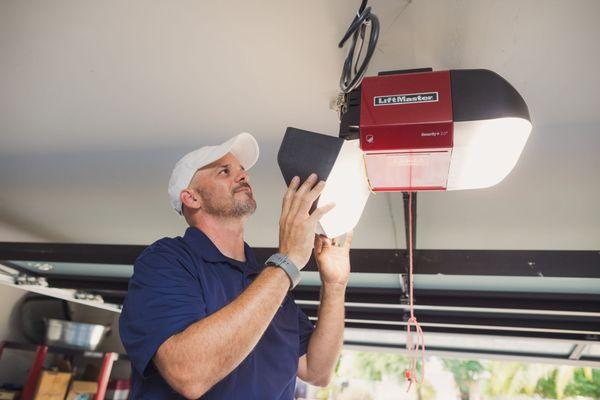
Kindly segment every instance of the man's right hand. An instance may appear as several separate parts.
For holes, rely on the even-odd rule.
[[[309,214],[310,209],[314,201],[319,197],[325,186],[325,181],[321,181],[317,183],[317,175],[312,173],[300,187],[300,180],[297,176],[293,178],[283,198],[282,211],[279,224],[280,228],[279,235],[279,252],[285,255],[300,269],[304,268],[310,257],[314,242],[315,227],[320,218],[336,206],[332,203],[318,208],[311,214]]]

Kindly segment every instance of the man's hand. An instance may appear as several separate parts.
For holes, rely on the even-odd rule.
[[[304,268],[310,258],[310,254],[313,247],[313,238],[316,224],[320,218],[333,208],[335,204],[329,204],[316,209],[312,214],[308,214],[310,209],[315,200],[319,197],[325,186],[325,182],[321,181],[317,183],[317,174],[311,174],[303,184],[298,188],[300,181],[298,177],[293,178],[283,198],[282,210],[279,224],[280,228],[279,233],[279,252],[286,255],[299,269]]]
[[[330,239],[316,234],[314,244],[314,253],[323,286],[338,285],[345,288],[348,281],[350,271],[349,252],[354,232],[350,231],[346,235],[344,243],[340,244],[338,241],[339,238]]]
[[[331,239],[317,235],[314,240],[314,251],[322,283],[319,308],[317,313],[318,319],[315,329],[310,338],[306,355],[300,358],[298,366],[298,377],[317,386],[326,386],[331,382],[343,343],[344,321],[345,312],[344,307],[346,287],[350,271],[349,251],[353,233],[348,232],[342,246],[338,246],[338,239]]]

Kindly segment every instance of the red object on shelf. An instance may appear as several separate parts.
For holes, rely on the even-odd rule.
[[[128,398],[131,386],[131,381],[128,379],[117,379],[109,382],[107,389],[106,396],[105,394],[105,399],[110,400],[127,400]]]
[[[45,358],[48,352],[48,346],[41,345],[37,346],[36,353],[36,357],[34,362],[29,372],[27,380],[23,391],[22,400],[29,400],[33,399],[34,393],[37,385],[38,379],[44,364]]]
[[[81,355],[96,358],[103,353],[103,360],[101,369],[98,380],[98,388],[93,400],[104,400],[110,376],[114,362],[119,359],[120,354],[112,352],[104,353],[90,352],[55,346],[47,346],[5,341],[0,341],[0,359],[5,349],[13,349],[27,351],[36,351],[36,357],[29,372],[28,376],[21,399],[24,400],[32,400],[36,390],[38,382],[44,363],[47,354],[51,353],[75,355]]]
[[[113,364],[118,358],[118,353],[109,352],[104,355],[103,361],[100,373],[98,380],[98,389],[94,397],[94,400],[102,400],[104,399]]]

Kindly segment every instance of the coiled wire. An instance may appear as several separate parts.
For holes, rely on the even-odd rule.
[[[340,88],[343,93],[348,93],[357,88],[360,84],[373,54],[375,50],[379,35],[379,21],[376,15],[371,12],[371,7],[366,7],[367,0],[362,0],[359,10],[342,39],[339,43],[337,47],[342,48],[347,40],[352,36],[352,41],[346,58],[343,65],[342,73],[340,79]],[[364,43],[367,28],[370,24],[370,28],[367,50],[362,63],[358,66]],[[356,46],[360,36],[360,46],[354,62]]]

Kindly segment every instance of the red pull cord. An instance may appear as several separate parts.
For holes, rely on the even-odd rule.
[[[408,245],[409,251],[409,290],[410,312],[410,317],[407,324],[406,346],[409,358],[409,368],[405,371],[405,375],[409,383],[407,391],[409,391],[413,382],[419,384],[424,381],[425,373],[425,360],[424,355],[425,349],[425,345],[423,332],[414,314],[413,293],[413,234],[412,211],[412,192],[409,192],[409,198],[408,202],[409,206],[409,241]],[[420,354],[421,362],[421,373],[420,377],[418,376],[417,363]],[[413,335],[411,332],[411,326],[413,326],[416,333],[416,341],[413,340]]]

